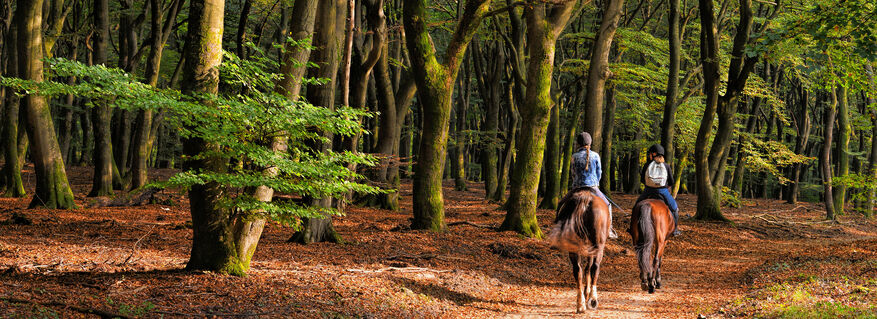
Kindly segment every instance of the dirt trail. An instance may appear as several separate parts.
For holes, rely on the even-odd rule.
[[[625,232],[630,216],[625,212],[615,213],[615,226],[621,237],[607,246],[599,283],[600,309],[576,316],[574,287],[568,258],[540,241],[490,229],[499,225],[504,215],[497,204],[484,201],[481,185],[472,182],[469,191],[457,192],[449,182],[445,187],[446,221],[473,223],[451,225],[444,234],[410,230],[411,204],[410,183],[405,183],[400,212],[354,207],[333,222],[346,243],[302,245],[286,243],[294,230],[274,223],[267,226],[255,255],[250,275],[244,278],[183,271],[191,243],[187,200],[179,193],[167,191],[157,195],[158,204],[135,207],[83,208],[67,211],[25,209],[29,199],[0,199],[0,221],[8,221],[13,213],[25,213],[34,223],[30,225],[0,223],[0,297],[27,302],[0,301],[0,317],[31,317],[54,313],[61,317],[88,317],[75,308],[136,312],[150,318],[249,316],[272,318],[378,317],[383,318],[532,318],[555,317],[598,318],[693,318],[700,314],[715,318],[723,306],[746,293],[750,269],[790,256],[818,256],[831,246],[874,237],[877,224],[874,220],[843,220],[841,224],[823,223],[819,204],[786,205],[778,201],[745,202],[742,208],[724,210],[734,224],[699,222],[682,218],[683,235],[670,241],[662,270],[664,288],[651,296],[640,291],[637,267],[629,237]],[[87,207],[92,200],[84,197],[91,179],[88,168],[72,168],[71,180],[79,207]],[[682,214],[694,214],[695,198],[684,194],[679,198]],[[549,229],[554,211],[540,210],[537,217],[543,230]],[[636,196],[613,194],[613,199],[625,208],[631,207]],[[152,176],[168,176],[174,172],[162,171]]]

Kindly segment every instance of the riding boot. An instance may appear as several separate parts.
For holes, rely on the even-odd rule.
[[[671,211],[674,221],[674,229],[671,235],[675,237],[675,236],[679,236],[681,233],[681,232],[678,228],[678,212],[673,212]]]
[[[609,214],[609,233],[608,238],[611,239],[618,239],[618,236],[612,224],[613,216],[612,212],[613,210],[611,206],[608,206]]]

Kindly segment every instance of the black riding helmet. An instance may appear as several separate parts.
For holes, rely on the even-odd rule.
[[[657,155],[664,156],[665,156],[665,152],[664,148],[661,145],[657,144],[653,144],[648,150],[648,154],[657,153]]]

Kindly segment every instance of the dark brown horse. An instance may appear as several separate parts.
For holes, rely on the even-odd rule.
[[[654,293],[655,289],[661,289],[660,267],[662,263],[662,257],[667,241],[675,227],[675,223],[668,207],[663,201],[655,199],[647,199],[639,202],[634,206],[632,213],[629,232],[632,238],[640,268],[641,288],[650,293]]]
[[[584,312],[586,308],[585,303],[588,309],[596,309],[598,305],[597,288],[596,284],[611,221],[608,208],[604,201],[599,198],[586,188],[578,188],[569,192],[560,202],[553,228],[549,235],[548,240],[551,246],[569,254],[578,291],[577,298],[577,312]]]

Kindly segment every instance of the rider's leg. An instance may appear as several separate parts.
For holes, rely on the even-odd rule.
[[[609,227],[609,238],[613,239],[617,239],[619,237],[618,236],[612,224],[613,217],[612,212],[612,207],[606,196],[597,187],[593,187],[593,190],[595,194],[603,200],[606,204],[608,208],[609,218],[610,222]]]
[[[658,190],[664,199],[664,200],[668,207],[671,211],[671,215],[673,216],[675,225],[673,233],[674,236],[680,234],[678,227],[679,223],[678,222],[678,205],[672,195],[667,188],[662,188]]]

